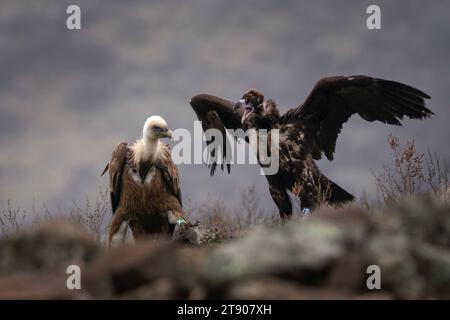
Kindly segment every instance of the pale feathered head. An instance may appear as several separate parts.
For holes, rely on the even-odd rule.
[[[167,123],[166,122],[162,117],[158,116],[150,116],[146,121],[144,125],[143,132],[143,137],[150,140],[155,140],[161,138],[172,138],[172,132],[168,127]]]

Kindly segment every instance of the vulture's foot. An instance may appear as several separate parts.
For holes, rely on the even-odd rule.
[[[310,209],[305,207],[305,208],[302,209],[302,212],[304,216],[309,216],[311,212],[311,211]]]

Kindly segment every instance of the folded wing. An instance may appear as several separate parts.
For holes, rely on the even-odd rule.
[[[156,164],[161,170],[163,177],[165,183],[169,192],[177,198],[182,207],[182,200],[179,175],[177,167],[173,161],[171,157],[170,149],[168,145],[163,145],[162,148],[163,156]]]
[[[115,147],[112,154],[111,159],[102,174],[102,175],[109,171],[109,187],[112,210],[113,215],[114,214],[119,204],[121,192],[123,172],[127,161],[128,146],[126,142],[122,142]]]

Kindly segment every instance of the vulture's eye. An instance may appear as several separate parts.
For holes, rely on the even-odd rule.
[[[158,132],[162,132],[163,130],[161,127],[155,126],[153,127],[153,131]]]

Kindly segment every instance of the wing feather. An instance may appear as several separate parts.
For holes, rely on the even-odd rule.
[[[291,109],[279,119],[281,124],[302,122],[306,132],[316,140],[314,145],[318,148],[313,153],[319,156],[323,152],[329,160],[333,159],[337,138],[344,124],[353,114],[357,114],[367,121],[377,121],[394,125],[401,125],[401,121],[405,116],[412,119],[421,119],[430,117],[434,113],[425,106],[425,99],[430,99],[429,95],[408,85],[398,82],[358,75],[347,77],[327,77],[320,80],[315,86],[303,104],[297,108]]]
[[[226,130],[231,129],[235,130],[244,128],[241,126],[242,110],[234,110],[234,104],[232,101],[208,94],[199,94],[191,98],[190,104],[194,110],[198,118],[202,123],[202,127],[205,132],[209,129],[214,129],[218,130],[222,133],[223,141],[221,153],[224,160],[221,166],[222,171],[224,167],[223,163],[225,163],[227,168],[228,173],[230,173],[230,165],[227,161],[227,155],[226,151],[230,149],[229,141],[226,138]],[[209,164],[211,176],[214,175],[218,164],[214,161],[210,164]],[[216,156],[216,149],[210,149],[210,157],[214,160]],[[207,142],[208,146],[212,145],[212,140]]]
[[[112,153],[110,162],[106,165],[105,169],[102,174],[102,175],[109,171],[109,186],[110,196],[113,215],[115,212],[120,202],[121,188],[122,177],[125,165],[127,161],[128,148],[128,144],[126,142],[122,142],[115,147]]]

